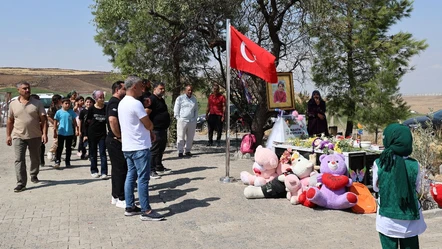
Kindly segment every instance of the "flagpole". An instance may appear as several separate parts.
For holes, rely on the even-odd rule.
[[[226,19],[226,48],[227,53],[226,60],[226,113],[225,117],[226,121],[226,158],[225,167],[226,173],[225,177],[221,177],[220,180],[225,183],[233,182],[236,180],[230,176],[230,121],[230,83],[231,77],[230,70],[231,72],[230,65],[231,42],[230,23],[230,19]]]

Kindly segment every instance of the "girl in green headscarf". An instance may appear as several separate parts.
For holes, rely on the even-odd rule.
[[[404,248],[415,249],[419,247],[418,235],[422,233],[427,229],[417,197],[416,191],[419,187],[420,182],[419,163],[415,160],[408,157],[412,152],[412,135],[408,127],[395,123],[388,126],[384,131],[383,136],[383,143],[385,148],[379,159],[376,160],[373,166],[373,187],[374,191],[379,192],[379,204],[376,221],[376,228],[380,235],[381,244],[383,249]]]

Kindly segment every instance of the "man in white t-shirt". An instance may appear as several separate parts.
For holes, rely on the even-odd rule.
[[[128,170],[124,187],[126,204],[125,215],[130,216],[141,214],[140,220],[163,220],[164,216],[151,209],[149,202],[149,195],[148,191],[150,176],[150,165],[151,155],[150,151],[151,143],[151,133],[153,125],[142,104],[137,98],[141,97],[144,87],[140,78],[135,76],[129,76],[124,82],[126,89],[126,96],[120,102],[118,106],[119,120],[121,130],[122,150],[125,158],[127,162]],[[141,208],[135,206],[134,199],[134,187],[138,177],[138,192]]]

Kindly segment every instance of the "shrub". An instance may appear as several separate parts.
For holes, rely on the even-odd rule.
[[[434,130],[430,129],[424,129],[419,125],[413,129],[413,152],[411,156],[415,159],[420,163],[420,185],[418,193],[419,195],[419,199],[423,206],[424,210],[429,209],[437,208],[437,204],[436,204],[431,196],[430,191],[430,184],[432,181],[431,179],[439,172],[438,162],[437,158],[441,156],[441,152],[437,149],[440,148],[440,142],[439,137],[435,135]],[[432,128],[432,125],[427,126]]]

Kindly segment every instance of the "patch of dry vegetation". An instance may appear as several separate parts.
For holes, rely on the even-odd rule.
[[[47,76],[52,75],[75,75],[96,74],[102,74],[107,72],[92,71],[82,70],[63,69],[53,68],[17,68],[7,67],[3,67],[1,68],[0,69],[0,74],[15,75],[21,75],[19,76],[28,75],[43,75]]]

